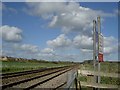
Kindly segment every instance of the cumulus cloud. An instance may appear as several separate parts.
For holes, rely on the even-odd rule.
[[[59,16],[54,16],[52,21],[50,22],[49,26],[52,27],[56,24],[58,17]]]
[[[76,36],[73,40],[73,46],[78,49],[79,49],[83,52],[93,53],[92,52],[93,46],[93,42],[92,37],[90,37],[82,35],[80,35]],[[118,43],[117,39],[112,36],[108,37],[104,37],[104,50],[103,50],[105,55],[109,55],[115,53],[119,52],[118,51]]]
[[[54,50],[50,48],[45,48],[40,52],[44,53],[48,53],[46,54],[53,53],[54,53]]]
[[[118,40],[112,36],[108,37],[104,37],[104,54],[109,55],[111,54],[119,52],[118,51]]]
[[[78,35],[73,38],[73,40],[70,40],[67,36],[66,38],[65,34],[62,34],[60,35],[55,39],[47,41],[47,45],[53,48],[67,48],[69,47],[74,49],[78,49],[82,51],[82,52],[91,53],[92,53],[93,47],[93,41],[92,37],[91,37],[84,35]],[[118,51],[118,40],[112,36],[108,37],[104,37],[104,50],[103,50],[105,55],[109,55],[115,53],[119,52]]]
[[[29,44],[15,43],[3,43],[2,48],[2,55],[5,56],[21,57],[24,58],[33,58],[37,59],[41,60],[39,59],[50,60],[51,58],[51,61],[54,56],[55,58],[55,52],[52,48],[48,48],[40,49],[37,45]]]
[[[49,22],[48,26],[52,28],[58,27],[61,28],[61,29],[64,34],[59,35],[56,39],[51,40],[47,41],[47,45],[53,48],[56,48],[74,46],[71,48],[76,48],[81,50],[82,52],[86,52],[90,53],[91,52],[93,47],[92,42],[93,44],[92,35],[93,20],[96,19],[97,16],[101,16],[102,17],[101,20],[103,22],[105,17],[111,17],[115,16],[115,14],[107,13],[103,11],[99,10],[93,10],[93,9],[81,6],[80,3],[74,2],[41,2],[39,3],[27,3],[27,7],[28,6],[26,10],[29,14],[41,17],[44,19],[49,21]],[[117,43],[116,41],[117,39],[113,37],[104,37],[104,53],[108,55],[117,51],[115,47],[117,47],[117,45],[113,45],[112,43]],[[67,36],[66,38],[65,34],[68,33],[71,32],[76,32],[80,34],[76,36],[71,41]]]
[[[92,23],[93,19],[97,19],[95,18],[99,15],[103,17],[112,17],[113,15],[114,14],[106,13],[104,12],[99,10],[95,10],[81,6],[79,3],[75,2],[68,2],[70,3],[62,2],[42,2],[38,3],[27,3],[28,7],[27,12],[28,12],[32,15],[34,15],[42,17],[45,19],[50,19],[49,26],[50,27],[58,27],[62,28],[63,32],[68,32],[75,31],[82,32],[80,33],[85,34],[87,32],[88,35],[91,34],[92,29],[91,31],[90,29],[92,28]]]
[[[106,47],[110,45],[111,45],[115,44],[113,45],[117,44],[118,40],[112,36],[108,37],[104,37],[104,46],[106,46]]]
[[[4,41],[13,42],[18,42],[22,40],[22,30],[16,27],[12,26],[4,25],[5,26],[1,26],[0,29],[0,35]]]
[[[73,40],[73,45],[76,47],[74,48],[85,49],[91,50],[92,48],[92,46],[93,42],[92,37],[90,37],[83,35],[80,35],[76,36]],[[84,50],[83,49],[83,51],[84,51]]]
[[[42,2],[32,3],[34,2],[28,3],[27,1],[27,5],[26,12],[30,14],[31,15],[33,15],[41,17],[46,20],[49,21],[48,26],[51,28],[58,27],[62,29],[63,33],[75,32],[79,32],[79,35],[76,36],[71,40],[64,34],[59,35],[59,36],[52,40],[49,40],[46,42],[47,44],[50,48],[45,48],[41,50],[39,50],[39,47],[35,45],[28,44],[14,45],[14,49],[15,47],[18,51],[27,52],[25,55],[29,55],[28,54],[34,57],[34,55],[37,55],[39,59],[40,58],[48,60],[51,59],[51,60],[56,59],[64,60],[67,59],[72,60],[76,60],[76,56],[78,58],[79,54],[78,56],[74,55],[67,55],[63,56],[63,55],[56,54],[55,50],[58,48],[66,48],[72,46],[71,48],[77,49],[83,51],[81,52],[86,52],[91,53],[93,47],[92,46],[93,41],[92,40],[92,27],[93,21],[91,20],[95,19],[99,14],[102,18],[103,21],[104,17],[111,17],[115,15],[98,10],[95,10],[81,6],[80,3],[74,2]],[[13,26],[13,27],[6,25],[0,27],[0,33],[2,33],[2,39],[5,41],[14,42],[18,42],[22,40],[22,30],[18,28]],[[116,38],[112,37],[104,37],[104,53],[108,55],[109,55],[116,52],[117,50],[117,45],[113,45],[113,43],[117,43],[117,42]],[[11,11],[16,11],[13,9],[8,9]],[[28,1],[30,0],[26,0]]]
[[[16,55],[15,52],[6,50],[1,50],[1,54],[2,52],[1,56],[11,56]]]
[[[63,47],[61,48],[68,47],[71,45],[71,40],[66,37],[65,34],[62,34],[60,35],[55,39],[47,41],[47,45],[54,48],[60,48]]]
[[[118,51],[118,50],[117,46],[113,46],[109,47],[105,47],[104,50],[104,54],[110,55],[111,54],[119,52]]]
[[[39,50],[38,46],[29,44],[21,44],[23,45],[18,44],[14,44],[14,48],[18,49],[16,50],[20,50],[30,53],[38,53],[39,51]]]
[[[81,51],[87,53],[85,52],[89,53],[92,53],[93,51],[94,50],[86,49],[81,49]]]

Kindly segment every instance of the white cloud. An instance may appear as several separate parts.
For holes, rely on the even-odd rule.
[[[0,35],[4,41],[13,42],[18,42],[22,40],[22,30],[18,28],[13,26],[13,27],[6,25],[2,26],[0,28]]]
[[[20,50],[30,53],[38,53],[39,51],[39,50],[38,46],[29,44],[21,44],[23,45],[18,44],[14,44],[14,48],[18,49],[16,50]]]
[[[75,48],[79,49],[83,52],[93,53],[92,52],[93,46],[93,42],[92,37],[90,37],[82,35],[80,35],[76,36],[73,40],[73,44]],[[118,43],[117,39],[112,36],[108,37],[104,37],[104,54],[107,55],[113,54],[118,52]]]
[[[63,34],[59,36],[55,39],[47,41],[47,45],[51,47],[57,49],[55,48],[60,48],[72,46],[71,48],[75,48],[79,49],[83,52],[93,53],[92,52],[93,45],[92,34],[93,20],[97,18],[99,16],[101,16],[101,22],[103,22],[105,17],[112,17],[116,15],[115,13],[107,13],[100,10],[92,10],[94,9],[84,7],[79,4],[81,3],[73,2],[41,2],[39,3],[27,3],[28,6],[26,10],[30,13],[29,14],[41,17],[46,20],[46,18],[49,22],[48,26],[52,28],[57,28],[55,27],[61,28],[61,29],[64,34]],[[112,45],[116,43],[116,38],[112,37],[105,37],[104,40],[104,53],[107,55],[113,54],[113,53],[117,52],[117,45]],[[72,39],[74,40],[70,40],[67,36],[66,38],[65,33],[69,33],[70,32],[76,32],[80,35],[74,36],[76,37]]]
[[[5,56],[12,56],[16,55],[14,51],[2,50],[1,49],[2,54],[0,55]]]
[[[16,48],[16,53],[18,49],[18,51],[23,51],[19,53],[24,54],[27,58],[28,54],[32,56],[30,57],[35,57],[36,59],[35,55],[37,55],[39,59],[40,58],[48,60],[50,59],[53,60],[63,60],[67,59],[72,60],[76,60],[77,57],[79,61],[79,57],[76,55],[69,54],[64,56],[65,55],[56,54],[55,50],[58,48],[63,48],[63,49],[71,46],[75,46],[70,48],[77,50],[76,49],[76,48],[84,52],[92,53],[92,36],[91,38],[92,30],[92,20],[97,18],[96,17],[99,15],[103,17],[102,19],[105,17],[112,17],[113,15],[113,14],[102,12],[104,11],[90,9],[90,8],[83,7],[78,3],[74,2],[70,3],[61,2],[53,2],[45,3],[47,2],[41,3],[39,2],[35,3],[27,3],[28,6],[26,10],[29,14],[34,15],[41,17],[49,22],[48,26],[52,28],[56,27],[60,27],[64,33],[75,32],[79,32],[79,35],[75,36],[72,41],[64,34],[59,35],[59,36],[52,40],[47,41],[47,45],[53,48],[45,48],[40,51],[38,46],[34,45],[28,44],[15,45],[14,48]],[[4,29],[4,31],[0,30],[0,33],[2,33],[2,36],[3,40],[11,42],[17,42],[22,40],[22,30],[16,27],[12,27],[7,25],[0,27],[0,29]],[[104,40],[104,53],[108,55],[113,53],[117,51],[117,45],[113,45],[113,43],[116,43],[116,39],[113,37],[105,37]],[[10,11],[14,11],[14,9],[11,9],[9,8]],[[22,53],[23,52],[28,52],[26,53]],[[85,59],[87,57],[86,55]],[[65,52],[67,52],[70,53],[67,51]],[[80,55],[82,56],[81,53]],[[70,51],[70,49],[68,50]],[[59,51],[58,52],[59,54]]]
[[[117,44],[118,40],[117,42],[117,39],[112,36],[108,37],[104,37],[104,46],[107,46],[105,47],[115,44],[113,45]]]
[[[109,13],[105,13],[105,12],[99,10],[95,10],[88,8],[80,6],[80,4],[76,2],[68,2],[70,3],[62,2],[42,2],[38,3],[27,3],[28,7],[27,12],[31,13],[30,14],[42,17],[45,19],[50,19],[51,21],[49,22],[49,26],[52,27],[58,27],[62,28],[64,32],[77,31],[81,32],[83,34],[87,32],[88,35],[91,34],[92,24],[93,19],[97,19],[96,18],[99,14],[102,17],[111,17],[115,15]]]
[[[108,46],[110,47],[105,47],[104,50],[104,54],[110,55],[111,54],[119,52],[118,51],[118,50],[117,46],[110,46],[112,47]]]
[[[92,42],[92,37],[90,37],[82,35],[80,35],[76,36],[73,40],[73,44],[75,47],[76,48],[81,49],[86,49],[91,50],[92,48],[93,40]],[[85,50],[83,50],[83,51],[84,51]]]
[[[56,39],[47,41],[47,45],[54,48],[58,48],[63,47],[61,48],[68,47],[71,45],[71,40],[66,37],[65,34],[60,34],[62,35],[59,35]]]
[[[57,21],[58,16],[54,16],[52,21],[50,22],[49,26],[52,27],[54,26]]]
[[[37,45],[29,44],[15,43],[6,43],[6,42],[2,44],[2,55],[11,56],[16,57],[29,58],[33,58],[38,59],[35,57],[39,54],[37,53],[40,53],[40,49]]]
[[[45,48],[40,52],[45,53],[54,53],[54,50],[50,48]]]
[[[94,50],[86,49],[81,49],[81,51],[87,53],[85,52],[89,53],[92,53],[93,51]]]
[[[52,2],[49,3],[45,2],[39,2],[37,3],[28,3],[26,4],[30,7],[29,8],[28,10],[30,14],[40,16],[41,16],[45,17],[43,16],[47,14],[48,15],[52,14],[52,16],[54,12],[58,12],[59,9],[59,11],[63,9],[64,5],[64,3]],[[32,10],[32,14],[31,12]],[[38,11],[38,9],[39,9],[39,10]]]
[[[112,36],[108,37],[104,37],[104,54],[108,55],[113,54],[118,52],[118,40]]]

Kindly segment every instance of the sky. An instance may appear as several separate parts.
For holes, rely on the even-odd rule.
[[[118,3],[114,2],[36,2],[38,3],[32,2],[3,2],[1,4],[2,8],[0,7],[1,12],[2,10],[2,24],[0,27],[0,35],[2,39],[2,44],[1,48],[2,52],[2,55],[6,56],[19,57],[31,59],[31,58],[53,61],[75,61],[80,62],[85,60],[92,59],[93,54],[92,53],[92,46],[93,42],[92,37],[93,20],[97,20],[97,17],[100,16],[101,18],[101,31],[104,37],[104,60],[107,61],[114,60],[114,61],[118,60],[118,7]]]

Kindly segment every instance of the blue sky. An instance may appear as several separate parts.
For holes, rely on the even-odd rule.
[[[77,3],[79,2],[69,3],[56,3],[52,2],[48,3],[32,3],[18,2],[20,3],[11,2],[9,3],[5,2],[3,3],[2,12],[2,24],[1,28],[2,28],[3,50],[3,55],[14,56],[14,57],[33,58],[39,59],[54,60],[61,60],[78,61],[82,61],[85,59],[92,59],[92,20],[97,18],[98,14],[99,16],[100,14],[102,23],[101,30],[104,36],[104,59],[107,60],[118,60],[117,48],[118,32],[118,24],[117,7],[118,9],[117,3],[109,2],[105,3],[95,2],[85,2]],[[8,48],[9,45],[9,50]]]

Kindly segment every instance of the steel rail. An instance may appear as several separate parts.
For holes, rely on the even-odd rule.
[[[8,87],[11,87],[18,84],[30,81],[34,79],[40,78],[51,74],[55,74],[54,73],[62,71],[70,67],[67,67],[56,71],[51,72],[38,76],[37,76],[23,80],[11,83],[4,85],[2,85],[2,89],[4,89]],[[55,69],[56,69],[56,68],[55,67]]]
[[[26,88],[23,90],[27,90],[32,89],[39,85],[44,83],[47,82],[52,79],[65,73],[68,71],[72,70],[72,68],[69,69],[64,71],[60,73],[49,78],[43,81],[41,81],[37,83]]]
[[[35,73],[42,72],[46,70],[49,70],[63,68],[68,67],[70,66],[63,66],[65,67],[60,67],[48,68],[43,68],[36,70],[32,70],[20,72],[12,73],[2,74],[1,77],[2,79],[7,78],[19,76],[24,75]]]
[[[60,85],[55,88],[53,88],[53,90],[57,90],[58,89],[68,83],[66,82],[64,82],[64,83]],[[62,89],[61,88],[61,90],[62,90]]]

